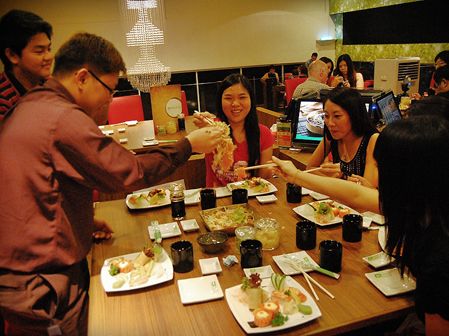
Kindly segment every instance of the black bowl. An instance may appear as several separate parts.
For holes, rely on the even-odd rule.
[[[198,243],[202,248],[205,253],[217,253],[219,252],[225,247],[228,237],[226,233],[218,231],[214,231],[216,232],[210,232],[202,234],[197,237],[197,241]]]

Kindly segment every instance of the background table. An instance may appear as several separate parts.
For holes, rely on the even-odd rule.
[[[197,233],[207,231],[199,215],[200,205],[186,206],[186,219],[195,218],[200,225],[200,232],[184,233],[181,236],[163,240],[163,246],[169,252],[171,243],[181,239],[191,241],[193,245],[195,265],[193,271],[182,274],[175,273],[173,280],[159,285],[138,290],[108,294],[104,292],[100,279],[100,271],[105,259],[138,251],[149,242],[147,227],[152,218],[162,223],[172,222],[170,206],[145,211],[129,212],[123,200],[96,203],[96,217],[105,220],[112,225],[115,231],[114,238],[110,241],[93,247],[91,255],[91,279],[89,319],[89,335],[240,335],[244,333],[230,311],[225,299],[183,306],[180,299],[176,280],[201,276],[198,259],[219,256],[223,271],[217,275],[223,291],[240,283],[244,274],[239,264],[228,268],[223,265],[221,258],[230,254],[239,255],[236,249],[234,236],[229,239],[226,250],[217,255],[208,255],[203,253],[196,241]],[[377,231],[365,231],[360,243],[343,243],[343,266],[340,279],[336,280],[315,272],[309,273],[335,296],[334,300],[315,287],[320,299],[317,303],[322,313],[321,317],[307,324],[276,333],[276,335],[333,335],[363,327],[402,316],[413,309],[412,295],[408,294],[387,298],[366,279],[363,273],[375,271],[360,258],[380,251],[377,239]],[[273,251],[263,251],[263,264],[272,266],[275,272],[282,273],[272,259],[273,255],[298,251],[295,244],[295,225],[299,218],[291,209],[299,204],[285,203],[285,183],[280,179],[271,180],[279,190],[275,195],[279,198],[275,203],[260,205],[255,198],[250,198],[249,205],[253,207],[259,216],[276,218],[281,226],[281,246]],[[341,241],[341,225],[317,229],[317,245],[323,239],[333,239]],[[314,260],[319,261],[318,247],[307,252]],[[231,197],[218,199],[217,206],[231,204]],[[309,289],[302,275],[293,276],[304,288]],[[312,201],[310,197],[303,197],[304,202]]]

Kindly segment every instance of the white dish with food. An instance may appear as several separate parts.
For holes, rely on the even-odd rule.
[[[274,272],[271,266],[269,265],[265,265],[267,266],[263,266],[252,268],[244,268],[243,270],[246,277],[248,277],[252,274],[258,273],[261,279],[262,278],[270,278],[271,276]]]
[[[139,193],[127,194],[125,202],[129,209],[135,210],[136,209],[148,209],[160,207],[168,205],[171,203],[170,198],[170,191],[167,189],[155,189]]]
[[[178,280],[177,282],[182,304],[189,304],[202,302],[219,299],[223,297],[224,295],[217,277],[215,274],[211,275],[187,279]]]
[[[342,217],[346,214],[360,214],[351,208],[332,200],[324,200],[322,201],[317,201],[306,204],[293,208],[293,211],[304,218],[313,222],[320,226],[325,226],[337,224],[342,222]]]
[[[403,278],[401,278],[399,270],[396,268],[389,269],[370,273],[365,273],[365,275],[370,282],[386,296],[391,296],[408,292],[412,291],[416,289],[416,282],[412,277],[405,273],[404,274]]]
[[[178,236],[182,234],[178,225],[177,222],[169,222],[171,223],[159,224],[158,227],[161,233],[161,237],[164,238],[168,238]],[[148,230],[150,237],[150,239],[154,240],[155,238],[154,231],[154,227],[150,225],[149,227],[148,225]]]
[[[143,288],[169,281],[173,279],[173,265],[165,250],[162,249],[161,255],[154,261],[143,266],[144,270],[134,266],[132,271],[124,273],[119,273],[115,275],[110,275],[111,264],[117,261],[124,263],[133,264],[141,254],[142,252],[129,254],[107,259],[102,266],[100,276],[103,287],[106,292],[116,292],[125,291]]]
[[[251,179],[227,184],[227,187],[231,193],[233,189],[239,188],[243,188],[248,190],[248,196],[254,196],[263,195],[275,192],[278,190],[272,183],[262,178],[256,177]]]
[[[291,287],[295,288],[301,292],[301,295],[304,295],[305,301],[301,303],[311,309],[310,314],[305,314],[298,311],[288,315],[288,319],[283,325],[275,326],[270,325],[265,327],[258,327],[254,325],[254,313],[249,309],[248,305],[242,297],[242,290],[240,284],[225,290],[225,294],[228,305],[235,318],[242,328],[247,334],[252,334],[272,332],[276,332],[307,323],[321,316],[321,311],[311,296],[300,284],[290,277],[288,275],[285,279],[285,288]],[[270,296],[274,289],[270,279],[262,279],[261,288]]]

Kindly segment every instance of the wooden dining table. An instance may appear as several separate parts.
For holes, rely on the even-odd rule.
[[[114,234],[111,240],[94,246],[89,257],[91,274],[89,318],[89,335],[241,335],[245,334],[229,308],[225,298],[196,304],[182,305],[176,281],[202,276],[198,259],[218,256],[223,270],[217,276],[222,290],[239,285],[244,274],[239,263],[229,267],[224,266],[221,258],[231,255],[240,256],[236,248],[235,237],[229,237],[225,250],[217,254],[207,254],[202,251],[196,240],[199,234],[207,231],[200,215],[200,204],[186,206],[186,219],[196,219],[200,227],[199,231],[187,233],[183,232],[181,236],[164,239],[161,244],[170,255],[170,245],[179,240],[187,240],[193,244],[194,256],[194,269],[186,273],[175,273],[172,280],[156,285],[140,289],[120,292],[106,293],[101,283],[100,274],[103,264],[106,259],[139,251],[150,242],[148,227],[151,220],[158,220],[160,224],[172,222],[170,205],[147,210],[129,211],[124,199],[95,203],[95,217],[106,221],[114,228]],[[378,241],[378,230],[364,231],[361,242],[349,243],[342,240],[341,224],[317,228],[317,247],[307,252],[315,261],[319,261],[318,242],[328,239],[340,241],[343,245],[343,255],[341,276],[338,280],[316,272],[310,272],[311,276],[335,296],[334,300],[315,286],[319,299],[316,303],[321,311],[322,316],[310,322],[281,331],[276,331],[275,335],[335,335],[404,316],[414,308],[413,295],[409,293],[390,297],[386,297],[368,281],[364,274],[375,271],[361,258],[381,251]],[[295,225],[301,219],[292,209],[300,204],[286,203],[286,182],[278,178],[274,178],[270,181],[279,189],[275,194],[278,199],[273,203],[260,205],[254,197],[249,198],[249,206],[253,208],[258,217],[274,217],[280,225],[281,235],[280,246],[272,251],[263,251],[263,265],[271,265],[275,272],[282,273],[272,256],[299,251],[295,242]],[[311,294],[303,275],[293,275],[294,279]],[[217,198],[217,206],[232,204],[231,197]],[[302,196],[302,203],[313,201],[309,196]]]

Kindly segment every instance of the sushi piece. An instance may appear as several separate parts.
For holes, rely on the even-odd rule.
[[[261,308],[257,308],[259,309],[254,310],[253,314],[254,316],[254,324],[258,327],[265,327],[270,325],[273,317],[273,315],[269,312]]]

